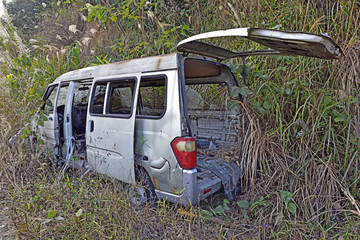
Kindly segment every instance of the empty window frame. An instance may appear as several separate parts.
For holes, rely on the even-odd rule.
[[[128,80],[123,80],[120,82],[115,82],[110,84],[110,90],[111,88],[109,99],[109,109],[108,113],[112,115],[112,114],[121,115],[125,117],[127,117],[131,116],[132,111],[133,107],[133,99],[135,84],[135,79],[126,79]]]
[[[46,92],[45,96],[44,97],[44,104],[43,109],[49,112],[49,113],[53,113],[54,107],[57,91],[58,85],[52,85],[54,86],[50,86]]]
[[[161,118],[164,114],[166,110],[166,94],[167,90],[166,85],[167,81],[165,75],[158,76],[147,76],[141,78],[140,86],[139,103],[138,113],[137,117],[144,118]]]
[[[189,110],[223,110],[227,109],[226,104],[229,97],[229,93],[228,86],[224,83],[203,83],[199,84],[186,85],[186,91],[187,105]]]
[[[90,114],[95,115],[105,115],[115,117],[122,117],[126,118],[131,116],[133,107],[134,97],[134,91],[136,82],[136,78],[130,78],[128,79],[121,79],[117,80],[96,82],[94,88],[93,96],[90,109]],[[109,104],[105,105],[107,101]],[[108,98],[108,101],[105,99]]]
[[[82,84],[78,84],[75,88],[73,100],[72,119],[73,136],[77,139],[84,138],[85,136],[86,128],[86,124],[87,110],[89,94],[91,86],[90,83],[85,84],[81,83]]]
[[[94,89],[93,97],[92,99],[90,111],[91,114],[103,114],[104,110],[105,101],[105,97],[107,85],[107,82],[99,82],[95,84]]]

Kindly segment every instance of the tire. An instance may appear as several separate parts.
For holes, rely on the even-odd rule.
[[[136,168],[135,171],[136,186],[132,187],[131,190],[132,194],[131,195],[131,202],[135,205],[142,206],[146,205],[146,203],[151,206],[155,205],[157,201],[157,197],[155,192],[155,188],[153,183],[151,179],[143,168]]]

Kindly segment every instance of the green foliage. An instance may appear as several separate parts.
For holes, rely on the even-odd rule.
[[[241,200],[237,202],[237,205],[241,208],[248,208],[249,206],[249,202],[246,200]]]
[[[215,215],[211,212],[207,210],[202,209],[200,212],[202,216],[206,219],[210,218],[211,217]]]
[[[251,209],[252,211],[259,210],[263,210],[261,209],[265,208],[269,206],[269,203],[266,201],[265,200],[264,196],[260,196],[260,198],[256,201],[251,204]]]
[[[223,204],[217,206],[213,209],[210,210],[212,211],[205,210],[203,208],[200,212],[203,217],[207,219],[215,215],[222,215],[226,217],[226,212],[229,212],[230,209],[228,205],[230,203],[228,199],[224,199],[223,202]],[[228,219],[227,217],[226,219]]]
[[[250,206],[249,202],[246,200],[239,200],[241,201],[237,201],[237,204],[240,208],[242,214],[244,218],[248,221],[250,220],[249,216],[248,215],[249,206]]]
[[[44,10],[43,3],[48,7],[51,7],[52,0],[14,0],[10,2],[5,2],[5,6],[9,14],[12,18],[12,23],[16,28],[21,29],[22,32],[28,39],[34,29],[35,25],[40,21],[41,17],[40,13]]]
[[[289,211],[290,212],[295,215],[296,213],[296,205],[294,203],[290,202],[290,200],[293,195],[293,194],[287,191],[280,190],[280,196],[281,198],[284,202],[286,206]]]
[[[239,94],[245,97],[252,95],[253,93],[252,91],[247,88],[249,87],[242,87],[240,88],[236,86],[232,89],[231,96],[233,98],[234,98],[238,96]]]
[[[129,59],[160,54],[164,54],[175,51],[175,48],[180,39],[190,34],[191,28],[181,18],[177,17],[167,20],[167,22],[161,22],[157,13],[166,11],[166,4],[155,1],[154,2],[126,0],[127,1],[113,1],[108,4],[103,4],[99,3],[95,4],[86,3],[84,7],[79,10],[87,13],[87,18],[89,22],[100,22],[105,35],[110,35],[113,40],[111,44],[105,44],[103,48],[96,48],[96,51],[101,55],[111,59]]]
[[[102,22],[102,23],[106,23],[110,17],[111,21],[115,22],[117,21],[117,17],[115,13],[112,12],[115,10],[115,7],[111,7],[111,8],[105,6],[99,5],[100,4],[94,6],[89,3],[88,3],[84,6],[86,7],[80,10],[87,10],[88,13],[87,18],[89,22],[92,21],[98,20]]]
[[[31,56],[21,55],[13,59],[12,67],[8,69],[5,78],[6,87],[8,90],[1,96],[2,108],[1,110],[7,118],[15,119],[11,121],[15,124],[13,131],[16,131],[25,125],[29,121],[30,117],[34,115],[42,101],[43,94],[48,84],[52,82],[58,76],[68,71],[80,68],[84,66],[83,61],[81,60],[79,48],[77,45],[69,49],[61,55],[54,53],[52,55],[32,57]],[[47,117],[48,113],[42,111],[36,116],[38,124],[42,126]],[[21,138],[25,138],[31,136],[30,132],[25,131]]]
[[[57,214],[58,214],[56,210],[50,210],[49,212],[48,210],[47,218],[50,219],[51,219],[57,216]]]

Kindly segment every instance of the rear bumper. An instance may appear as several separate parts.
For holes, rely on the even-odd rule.
[[[220,190],[221,186],[221,182],[220,178],[216,177],[211,178],[207,179],[203,179],[200,181],[198,181],[197,172],[196,168],[191,170],[183,170],[183,192],[179,195],[158,190],[155,190],[158,197],[161,198],[169,200],[167,201],[178,203],[184,205],[191,205],[195,204],[216,192]]]

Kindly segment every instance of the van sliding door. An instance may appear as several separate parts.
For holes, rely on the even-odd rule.
[[[87,118],[86,139],[87,157],[90,167],[95,171],[117,179],[127,183],[135,183],[134,162],[134,138],[135,120],[140,74],[136,75],[123,75],[119,76],[95,79],[92,89],[88,115]]]

